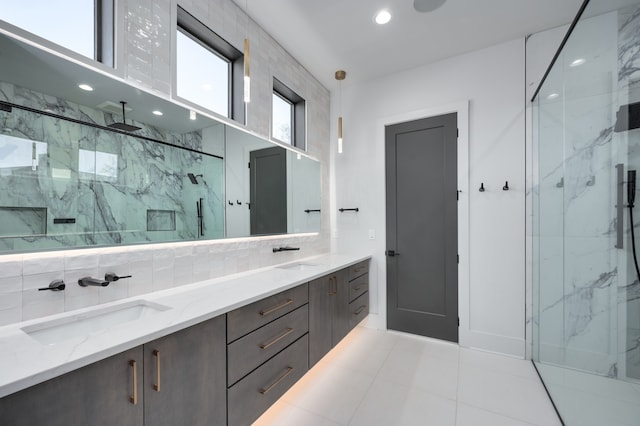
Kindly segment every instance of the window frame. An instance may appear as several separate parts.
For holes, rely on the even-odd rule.
[[[273,87],[272,91],[273,95],[277,96],[284,100],[292,106],[291,121],[291,146],[306,152],[306,101],[295,92],[275,77],[273,77]],[[278,139],[273,136],[273,99],[272,97],[271,126],[271,138],[282,143],[287,143]]]
[[[245,112],[243,96],[243,88],[244,54],[180,6],[177,6],[177,21],[176,30],[190,38],[229,64],[228,81],[228,113],[226,117],[245,124]],[[174,94],[182,100],[209,110],[209,109],[185,98],[177,96],[177,79],[178,78],[174,78]],[[174,56],[177,68],[177,49]],[[216,114],[223,116],[223,115],[216,112]]]

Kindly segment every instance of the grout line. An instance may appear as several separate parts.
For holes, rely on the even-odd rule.
[[[523,424],[534,426],[541,426],[541,425],[524,420],[523,419],[508,415],[507,414],[490,410],[485,407],[482,407],[467,403],[460,403],[461,405],[465,405],[472,408],[479,410],[507,419],[516,421]]]
[[[454,420],[454,425],[458,425],[458,413],[460,405],[459,399],[460,397],[459,393],[460,393],[461,368],[462,360],[462,349],[461,347],[458,351],[458,366],[456,386],[456,400],[455,398],[456,406]]]

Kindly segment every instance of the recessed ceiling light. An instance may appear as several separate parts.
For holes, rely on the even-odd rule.
[[[552,100],[558,98],[560,95],[557,93],[552,93],[547,96],[548,101],[549,100]]]
[[[212,85],[208,83],[206,83],[202,85],[202,88],[207,91],[211,90],[212,89]]]
[[[577,67],[584,64],[586,61],[586,60],[582,58],[579,58],[570,63],[570,67]]]
[[[163,114],[162,112],[158,110],[156,110],[152,111],[153,114],[157,116],[162,116]]]
[[[388,23],[391,19],[391,15],[389,11],[383,9],[376,13],[376,14],[374,19],[377,24],[383,25]]]
[[[93,91],[93,89],[90,85],[86,84],[82,83],[84,84],[79,84],[78,87],[83,90],[88,91]]]

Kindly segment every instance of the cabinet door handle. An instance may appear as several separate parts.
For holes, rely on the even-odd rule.
[[[132,368],[133,372],[133,395],[129,397],[130,402],[134,405],[137,405],[138,401],[138,395],[137,388],[138,390],[137,375],[137,363],[135,360],[131,360],[130,359],[129,364]]]
[[[363,305],[359,307],[354,313],[354,315],[359,315],[367,306],[365,305]]]
[[[332,296],[337,294],[337,281],[335,277],[330,277],[329,280],[329,291],[328,295]],[[335,291],[333,290],[334,284],[335,282]]]
[[[161,363],[160,352],[159,350],[155,350],[154,349],[153,354],[156,358],[156,365],[157,379],[157,383],[153,385],[153,389],[157,391],[158,392],[160,392],[161,386]]]
[[[258,313],[262,316],[268,315],[291,304],[293,303],[293,299],[289,298],[284,302],[274,307],[264,310],[262,310]]]
[[[258,346],[262,349],[266,349],[273,345],[290,334],[294,331],[294,329],[289,327],[282,333],[266,343],[261,344]]]
[[[295,369],[292,367],[287,367],[286,371],[275,381],[272,384],[265,388],[263,388],[259,391],[261,394],[265,395],[282,381]]]

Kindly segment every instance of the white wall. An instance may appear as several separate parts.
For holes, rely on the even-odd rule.
[[[459,222],[460,242],[468,241],[468,256],[461,253],[459,294],[461,323],[460,344],[524,357],[525,279],[525,137],[524,41],[520,39],[365,83],[351,85],[345,80],[342,95],[342,114],[344,118],[344,153],[338,156],[335,145],[331,148],[335,159],[332,183],[335,187],[333,218],[335,224],[332,243],[337,251],[367,250],[373,253],[371,284],[371,324],[384,328],[386,324],[385,207],[384,144],[384,124],[402,117],[410,120],[421,114],[446,109],[451,105],[461,105],[469,101],[468,138],[469,180],[458,183],[463,189],[468,183],[468,228]],[[339,207],[359,207],[361,212],[354,214],[334,213]],[[336,139],[336,123],[332,123],[332,144]],[[509,181],[510,191],[501,191],[505,181]],[[486,189],[484,193],[476,191],[482,181]],[[375,232],[375,240],[369,239],[369,230]],[[335,100],[331,110],[337,111]]]

